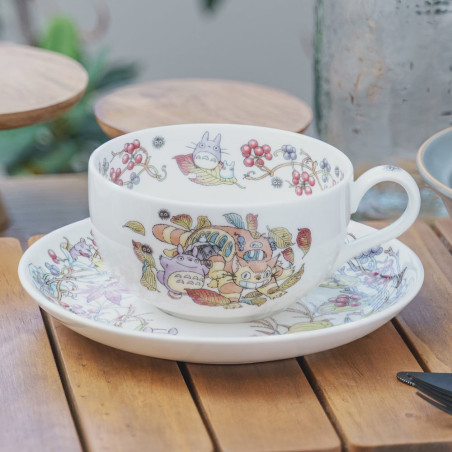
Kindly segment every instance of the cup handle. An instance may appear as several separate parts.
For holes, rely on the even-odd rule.
[[[419,213],[421,202],[419,189],[415,181],[411,175],[403,169],[389,165],[375,167],[367,171],[358,178],[353,184],[351,190],[351,213],[356,212],[360,202],[366,192],[375,185],[381,182],[394,182],[399,184],[406,190],[408,197],[408,203],[406,209],[399,218],[389,225],[375,232],[371,233],[352,242],[345,244],[341,250],[333,268],[337,269],[349,260],[369,249],[379,246],[384,243],[399,236],[413,224]]]

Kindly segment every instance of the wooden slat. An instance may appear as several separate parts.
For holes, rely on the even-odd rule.
[[[78,436],[74,425],[39,309],[35,302],[28,297],[22,289],[17,274],[17,267],[22,252],[18,240],[1,238],[0,243],[0,407],[0,451],[29,451],[33,450],[76,451],[81,449]]]
[[[213,449],[210,439],[177,365],[175,362],[150,358],[120,351],[94,342],[79,335],[48,316],[54,341],[58,351],[58,356],[70,394],[71,401],[82,439],[88,450],[130,451],[141,450],[164,451],[209,451]]]
[[[187,364],[187,368],[201,408],[213,434],[219,449],[225,451],[323,451],[340,450],[340,441],[315,395],[295,359],[257,364],[227,366]]]
[[[391,323],[388,323],[370,335],[339,348],[307,356],[304,359],[314,384],[334,421],[345,443],[346,450],[354,451],[389,450],[452,450],[452,417],[427,403],[415,394],[415,389],[398,381],[395,374],[399,371],[421,371],[420,367]]]
[[[434,228],[436,232],[439,236],[442,241],[446,246],[448,250],[452,252],[452,218],[442,218],[437,220],[436,220],[434,224]]]
[[[106,450],[128,451],[141,450],[164,451],[212,451],[212,443],[176,362],[150,358],[120,351],[89,340],[72,331],[44,312],[49,325],[51,336],[76,420],[82,440],[87,449],[95,451]],[[39,237],[30,238],[30,244],[34,242]]]
[[[422,362],[425,369],[432,372],[452,372],[452,309],[451,305],[452,297],[452,259],[451,255],[429,226],[423,223],[418,223],[401,236],[401,240],[413,249],[422,261],[425,271],[425,279],[419,295],[397,316],[397,321],[401,328]]]

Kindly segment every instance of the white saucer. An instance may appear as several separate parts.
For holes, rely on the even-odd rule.
[[[395,239],[387,243],[374,255],[362,256],[351,261],[307,296],[285,311],[269,319],[239,324],[208,324],[179,319],[164,313],[127,292],[109,273],[97,253],[91,232],[91,221],[86,219],[52,232],[33,244],[24,254],[19,265],[19,277],[24,288],[44,310],[78,333],[96,341],[122,350],[159,358],[200,363],[235,363],[268,361],[305,355],[339,346],[359,338],[377,329],[401,311],[414,297],[422,285],[424,273],[420,259],[407,247]],[[363,236],[373,229],[351,221],[349,229],[350,237]]]

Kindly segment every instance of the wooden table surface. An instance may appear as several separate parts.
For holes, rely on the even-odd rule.
[[[6,180],[2,187],[11,216],[10,228],[1,234],[18,238],[0,238],[0,341],[0,425],[0,450],[67,451],[77,450],[234,451],[424,450],[452,450],[452,417],[429,404],[415,394],[415,390],[395,379],[400,370],[443,372],[452,372],[451,300],[452,296],[452,219],[439,219],[432,228],[421,221],[417,223],[400,239],[418,254],[424,265],[426,277],[420,293],[395,319],[366,337],[335,349],[294,359],[256,364],[232,365],[206,365],[175,362],[134,355],[98,344],[75,333],[41,311],[19,285],[17,266],[28,236],[44,233],[88,216],[86,175],[70,175]]]
[[[284,91],[252,83],[217,79],[176,79],[172,80],[161,80],[131,85],[120,88],[100,98],[94,106],[94,112],[101,129],[110,137],[115,137],[125,133],[152,127],[178,124],[197,123],[227,123],[252,125],[277,128],[294,132],[303,132],[311,123],[313,115],[311,108],[303,101]]]

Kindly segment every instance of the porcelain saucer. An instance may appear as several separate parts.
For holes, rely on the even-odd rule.
[[[99,255],[88,218],[52,232],[34,243],[24,254],[19,265],[19,277],[24,288],[43,309],[74,331],[95,341],[126,351],[159,358],[200,363],[233,363],[258,362],[289,358],[326,350],[348,343],[377,329],[396,315],[413,299],[422,285],[424,274],[422,264],[413,251],[396,239],[354,258],[313,291],[283,312],[267,319],[235,324],[212,324],[189,321],[170,316],[129,293],[109,272]],[[368,234],[373,228],[351,221],[348,233],[349,240]]]

